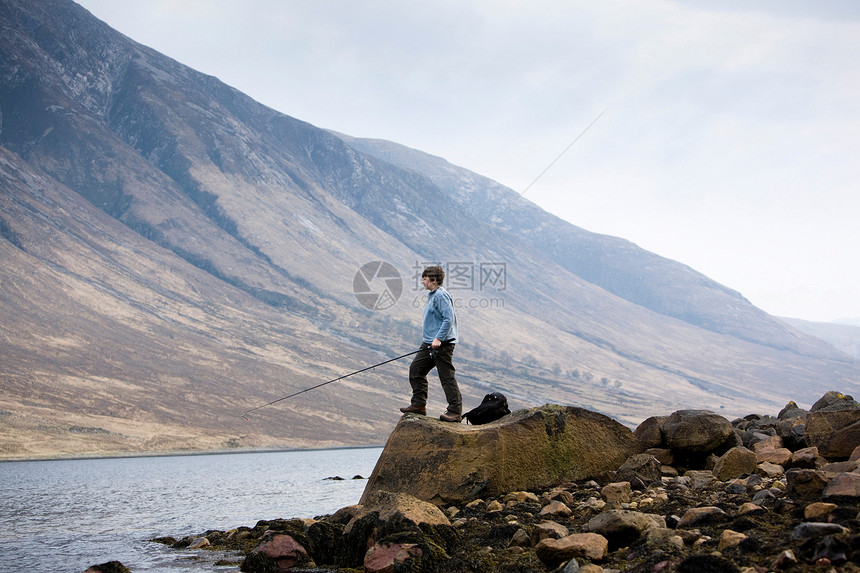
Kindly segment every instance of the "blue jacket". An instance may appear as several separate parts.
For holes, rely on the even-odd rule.
[[[453,301],[450,295],[441,285],[435,290],[429,292],[427,303],[424,308],[423,321],[423,342],[430,344],[436,338],[443,342],[455,343],[457,339],[457,321]]]

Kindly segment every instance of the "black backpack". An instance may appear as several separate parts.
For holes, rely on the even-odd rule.
[[[508,406],[507,399],[502,393],[494,392],[486,395],[479,406],[464,414],[464,417],[470,424],[477,425],[485,424],[497,420],[510,413]]]

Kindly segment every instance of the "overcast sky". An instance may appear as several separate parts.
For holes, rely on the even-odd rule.
[[[860,159],[860,2],[788,0],[436,0],[432,1],[282,0],[80,0],[80,4],[124,34],[202,72],[210,74],[275,109],[318,126],[357,136],[388,139],[444,158],[521,192],[585,129],[583,135],[524,196],[570,222],[591,231],[622,237],[658,254],[686,264],[739,292],[770,314],[821,321],[860,317]]]

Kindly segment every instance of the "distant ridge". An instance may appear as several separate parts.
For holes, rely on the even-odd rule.
[[[823,340],[836,349],[856,359],[860,359],[860,325],[854,324],[852,320],[842,321],[831,323],[816,322],[790,318],[781,318],[788,324],[800,331]]]

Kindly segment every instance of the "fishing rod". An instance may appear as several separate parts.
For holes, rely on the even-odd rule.
[[[248,414],[298,395],[354,375],[377,367],[418,353],[420,349],[384,361],[344,375],[296,392],[254,408],[248,410],[242,413],[241,417],[250,422],[250,418],[248,418]]]
[[[559,161],[598,121],[608,110],[608,106],[596,116],[567,146],[520,192],[498,213],[492,213],[490,219],[495,219],[500,221],[502,216],[506,214],[516,203],[520,201],[529,190]],[[483,231],[476,241],[480,240],[483,236],[489,230],[489,226],[485,226]]]

